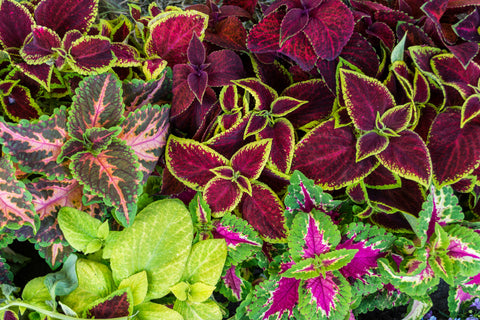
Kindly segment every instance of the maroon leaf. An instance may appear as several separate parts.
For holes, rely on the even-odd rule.
[[[8,95],[3,96],[0,91],[0,103],[5,113],[8,117],[14,121],[18,121],[21,119],[25,119],[29,120],[38,119],[42,113],[41,109],[32,97],[29,89],[23,86],[19,85],[15,85],[11,90]]]
[[[356,139],[351,127],[343,127],[335,128],[335,122],[333,119],[325,122],[315,128],[306,135],[296,146],[292,166],[292,170],[298,170],[305,174],[308,178],[312,179],[318,184],[329,189],[337,189],[354,182],[358,181],[368,175],[375,168],[377,161],[373,156],[356,163]]]
[[[284,224],[284,215],[283,217],[284,206],[276,194],[267,186],[258,182],[252,183],[252,196],[245,194],[239,206],[239,210],[241,213],[243,218],[246,220],[258,231],[260,236],[271,242],[282,242],[286,240],[286,230]]]
[[[450,109],[437,116],[431,128],[428,146],[431,155],[433,167],[433,174],[434,182],[440,187],[444,185],[456,182],[472,171],[478,164],[480,160],[480,150],[476,147],[480,141],[480,125],[477,118],[473,119],[460,128],[461,118],[460,111]]]
[[[463,127],[466,123],[474,118],[480,114],[480,95],[475,95],[469,96],[462,107],[461,114],[461,127]]]
[[[360,33],[354,32],[350,38],[347,44],[344,46],[340,56],[341,57],[359,68],[363,71],[366,76],[376,77],[380,64],[380,62],[377,54],[371,43],[364,38]]]
[[[54,61],[55,55],[52,49],[61,47],[61,40],[59,36],[52,30],[42,26],[37,26],[33,28],[33,29],[31,34],[25,39],[25,43],[20,52],[24,60],[31,64],[40,64]]]
[[[372,131],[365,134],[359,137],[357,141],[357,145],[356,160],[360,161],[370,156],[378,154],[387,148],[388,144],[388,139],[384,136],[382,136]]]
[[[193,140],[178,138],[170,134],[166,147],[166,163],[169,170],[176,178],[195,190],[202,190],[205,186],[215,175],[211,170],[217,167],[227,165],[228,160],[207,146]]]
[[[293,152],[295,144],[295,132],[293,127],[289,121],[283,118],[279,118],[273,125],[268,125],[258,134],[261,139],[272,139],[272,145],[269,157],[269,161],[274,168],[279,171],[285,173],[289,172],[293,157]]]
[[[220,50],[212,52],[207,58],[206,61],[207,66],[205,70],[208,74],[208,85],[215,87],[219,86],[223,86],[231,84],[231,80],[241,79],[244,75],[244,71],[242,61],[238,55],[234,52],[229,50]]]
[[[73,30],[77,30],[84,34],[93,24],[98,12],[98,0],[70,0],[66,1],[60,0],[42,0],[37,6],[35,10],[35,19],[38,25],[47,27],[55,31],[62,39],[67,31]]]
[[[228,158],[232,156],[234,152],[253,139],[254,138],[248,138],[244,140],[244,133],[248,123],[250,117],[250,113],[241,119],[234,125],[230,128],[224,132],[217,135],[213,137],[206,142],[206,145]]]
[[[432,162],[427,148],[425,144],[418,134],[409,130],[401,131],[398,137],[389,137],[389,143],[386,149],[376,156],[382,164],[387,168],[402,177],[414,180],[426,186],[428,186],[430,182],[432,170]]]
[[[0,45],[6,49],[9,48],[15,48],[20,49],[23,45],[25,38],[31,33],[31,29],[34,24],[34,19],[26,7],[16,1],[10,0],[3,0],[0,4]]]
[[[206,185],[204,191],[203,196],[205,200],[210,207],[213,214],[219,214],[227,212],[233,211],[240,201],[242,197],[242,191],[234,180],[228,180],[221,177],[217,177],[210,180]]]
[[[45,63],[40,65],[31,65],[25,62],[13,63],[23,73],[30,78],[34,80],[44,87],[48,92],[50,89],[54,65],[49,64]]]
[[[380,120],[383,125],[387,128],[391,129],[396,132],[400,132],[407,128],[410,123],[411,118],[412,114],[412,106],[410,102],[406,104],[401,106],[397,106],[392,108],[388,110],[381,116]]]
[[[312,45],[310,38],[303,32],[299,32],[296,36],[289,39],[285,42],[281,48],[280,52],[287,56],[299,65],[303,70],[308,71],[314,67],[316,62],[318,58]]]
[[[260,175],[268,159],[270,152],[272,143],[270,139],[266,139],[254,142],[253,142],[246,145],[240,149],[232,156],[231,160],[232,168],[237,172],[249,179],[253,180],[257,179]]]
[[[297,8],[293,8],[287,12],[285,16],[282,21],[280,31],[280,45],[284,45],[285,41],[296,35],[305,28],[309,21],[309,16],[308,11],[303,9]]]
[[[480,12],[477,6],[473,11],[466,16],[456,24],[453,27],[456,33],[463,39],[467,41],[480,42],[480,35],[477,30],[480,23]]]
[[[133,298],[129,290],[119,289],[101,301],[96,302],[85,311],[87,317],[91,318],[106,319],[111,318],[128,317],[133,309]]]
[[[202,103],[203,97],[204,94],[207,86],[208,76],[207,72],[203,71],[196,71],[198,72],[193,72],[188,75],[187,78],[188,87],[194,94],[197,100],[201,103]]]
[[[192,71],[192,67],[185,64],[178,64],[173,67],[173,80],[172,91],[173,95],[172,102],[172,109],[171,116],[175,117],[185,112],[192,103],[195,98],[193,91],[191,90],[187,81],[185,81],[188,77]]]
[[[285,11],[280,9],[274,11],[267,15],[256,25],[251,29],[248,35],[247,44],[248,49],[254,53],[277,52],[280,48],[279,39],[279,35],[278,30],[280,30],[281,22],[285,15]]]
[[[401,186],[401,181],[399,177],[386,168],[382,165],[380,165],[369,175],[363,180],[366,187],[370,188],[379,189],[389,189]]]
[[[244,9],[251,14],[253,14],[258,0],[224,0],[223,2],[223,6],[228,5],[233,6],[237,6]]]
[[[194,33],[190,41],[188,48],[187,55],[189,63],[193,65],[201,65],[205,62],[206,56],[206,52],[204,47],[200,39],[199,38],[196,33]]]
[[[255,110],[271,110],[271,105],[274,100],[277,99],[278,95],[276,91],[272,88],[263,83],[257,78],[246,78],[248,79],[235,80],[234,83],[245,89],[252,94],[255,99]]]
[[[218,22],[215,26],[214,32],[208,29],[205,35],[205,40],[214,44],[220,47],[232,50],[247,51],[246,42],[247,44],[247,32],[243,24],[238,18],[233,16],[230,16]]]
[[[69,54],[72,58],[73,62],[74,63],[70,64],[75,71],[81,74],[88,75],[94,73],[101,73],[106,71],[113,66],[115,56],[113,55],[112,46],[108,38],[100,36],[86,36],[74,41],[69,49]]]

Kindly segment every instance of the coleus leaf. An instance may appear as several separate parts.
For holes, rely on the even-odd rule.
[[[12,284],[13,278],[13,273],[11,272],[9,267],[4,258],[5,257],[0,257],[0,284]]]
[[[30,34],[32,26],[34,25],[34,20],[31,14],[25,6],[12,0],[4,0],[0,5],[0,43],[5,49],[12,48],[20,49],[23,45],[25,38]]]
[[[14,85],[11,89],[9,93],[4,95],[0,91],[0,103],[6,116],[12,120],[17,122],[21,119],[25,119],[29,120],[38,119],[43,113],[39,106],[36,102],[32,97],[30,90],[26,87],[21,85]],[[4,83],[0,84],[0,89]]]
[[[251,288],[251,283],[243,278],[240,273],[241,269],[234,265],[232,265],[224,271],[219,284],[220,288],[219,291],[224,295],[231,301],[240,301],[246,298],[246,295],[250,292]]]
[[[35,19],[38,25],[41,25],[49,28],[55,31],[62,38],[66,32],[72,30],[77,30],[84,34],[93,24],[98,12],[98,0],[63,1],[55,0],[44,0],[39,3],[35,9]]]
[[[116,216],[124,226],[131,225],[136,211],[136,200],[141,190],[140,182],[142,179],[142,175],[138,170],[138,161],[132,149],[123,142],[114,138],[107,149],[97,154],[93,154],[89,152],[84,152],[78,153],[72,157],[70,168],[74,176],[79,182],[83,184],[88,191],[103,198],[107,205],[113,206],[117,209]]]
[[[196,33],[198,37],[202,38],[205,30],[208,24],[208,16],[198,11],[170,11],[156,21],[150,28],[150,34],[145,43],[145,51],[148,57],[156,55],[167,61],[170,66],[178,64],[187,63],[187,52],[189,43],[194,33]]]
[[[458,225],[451,225],[444,228],[448,235],[449,241],[448,247],[446,249],[446,255],[453,261],[454,271],[454,275],[461,274],[468,277],[477,275],[480,267],[480,235],[468,228]]]
[[[19,124],[11,124],[6,122],[0,117],[0,141],[2,142],[5,152],[10,154],[14,162],[17,162],[22,170],[28,173],[32,172],[45,174],[48,178],[52,179],[57,178],[61,180],[65,177],[70,175],[69,171],[65,164],[57,164],[57,158],[66,139],[67,133],[66,126],[67,116],[65,107],[62,107],[55,110],[52,116],[49,117],[45,115],[41,116],[39,120],[29,122],[25,120],[21,120]],[[17,142],[22,141],[22,143]]]
[[[100,318],[102,319],[109,318],[126,317],[130,315],[133,311],[133,298],[132,293],[129,287],[117,290],[106,297],[100,299],[87,308],[84,313],[86,317]]]
[[[149,176],[153,171],[155,166],[163,152],[166,142],[169,129],[169,124],[168,120],[169,110],[168,106],[161,107],[156,105],[147,105],[129,113],[122,125],[122,132],[119,134],[118,138],[124,141],[134,152],[138,159],[139,165],[138,170],[143,173],[143,183],[145,183]]]
[[[291,231],[288,237],[289,249],[290,254],[293,260],[297,262],[306,258],[314,258],[314,257],[325,253],[336,246],[337,246],[340,241],[340,233],[329,217],[325,213],[315,210],[309,213],[300,213],[295,216],[292,223]]]
[[[323,187],[330,189],[336,189],[345,186],[350,183],[358,181],[366,176],[373,171],[378,163],[376,159],[372,157],[356,162],[356,139],[351,127],[343,127],[335,128],[335,120],[331,119],[320,124],[303,137],[301,141],[296,145],[292,165],[292,170],[298,170],[303,172],[307,177],[312,179]]]
[[[453,24],[453,28],[456,34],[460,37],[466,41],[480,42],[480,36],[477,30],[477,27],[480,23],[480,13],[477,6],[474,10],[469,13],[454,25]]]
[[[262,139],[272,139],[272,146],[269,155],[269,161],[271,166],[276,170],[285,173],[289,173],[293,157],[293,152],[295,145],[295,135],[293,125],[286,119],[282,118],[278,118],[273,125],[268,125],[258,133],[258,137]]]
[[[232,156],[231,161],[232,168],[248,179],[252,180],[256,180],[260,175],[268,159],[270,152],[272,143],[270,139],[262,139],[262,140],[250,143],[246,145],[240,149]]]
[[[32,29],[32,33],[26,38],[23,46],[20,51],[22,58],[30,64],[41,64],[55,61],[55,53],[54,48],[61,48],[62,45],[60,37],[52,30],[46,27],[42,26],[37,26]]]
[[[101,75],[91,76],[82,81],[74,96],[68,119],[67,126],[69,134],[74,138],[83,141],[83,136],[88,128],[101,127],[107,129],[119,125],[124,119],[123,115],[124,109],[121,91],[121,85],[114,75],[106,73]]]
[[[387,137],[380,135],[376,131],[367,132],[358,138],[356,145],[356,161],[360,161],[373,155],[377,155],[383,151],[388,147],[388,143],[389,141]]]
[[[275,193],[265,184],[258,182],[254,182],[252,185],[252,194],[250,197],[248,194],[244,193],[238,208],[243,218],[249,222],[262,238],[270,242],[285,242],[286,232],[284,222],[284,218],[283,214],[284,208],[283,204]]]
[[[469,121],[461,129],[461,114],[459,110],[448,109],[437,116],[433,123],[430,131],[428,147],[432,159],[433,171],[433,180],[436,186],[440,188],[445,185],[453,183],[459,180],[474,169],[480,160],[480,153],[478,149],[474,147],[478,138],[479,130],[478,122],[476,118]]]
[[[480,114],[480,95],[478,94],[474,94],[476,95],[472,95],[467,98],[462,106],[461,113],[461,121],[460,126],[462,129],[466,123],[474,118]]]
[[[217,167],[227,165],[228,161],[226,158],[209,147],[193,140],[179,138],[170,134],[166,147],[166,163],[169,170],[176,178],[191,188],[198,190],[202,190],[205,186],[215,175],[211,170]]]
[[[211,208],[214,215],[221,215],[226,212],[233,211],[240,201],[242,197],[243,191],[235,181],[230,179],[226,179],[222,177],[216,177],[211,179],[210,179],[204,188],[203,195],[204,198]]]
[[[72,69],[82,75],[87,75],[106,72],[114,65],[116,58],[112,50],[112,46],[108,38],[100,36],[84,36],[72,42],[68,49],[68,55],[67,60]]]
[[[9,158],[4,156],[5,157],[0,158],[0,176],[2,195],[0,199],[2,210],[1,209],[0,230],[5,227],[17,229],[24,225],[28,225],[32,228],[34,234],[39,226],[39,220],[32,202],[32,195],[25,187],[24,183],[17,180],[15,176],[15,169]]]

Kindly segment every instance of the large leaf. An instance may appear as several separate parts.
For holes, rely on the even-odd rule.
[[[461,114],[459,110],[450,109],[437,116],[432,125],[430,132],[428,147],[431,156],[433,168],[433,182],[440,188],[445,185],[453,183],[459,180],[474,169],[478,164],[480,160],[480,149],[476,147],[480,142],[478,140],[480,136],[480,126],[477,119],[471,120],[461,128]]]
[[[181,138],[171,135],[167,141],[166,150],[166,163],[169,170],[175,177],[191,188],[198,190],[203,189],[210,179],[216,175],[210,170],[217,167],[226,165],[228,160],[209,147],[196,141]]]
[[[37,6],[35,10],[35,19],[38,25],[45,26],[55,31],[62,38],[68,30],[77,30],[83,33],[87,31],[93,24],[98,11],[98,0],[71,0],[67,1],[57,0],[42,0]]]
[[[72,157],[72,161],[70,165],[72,173],[77,180],[84,185],[89,192],[102,197],[107,205],[113,206],[117,209],[116,216],[124,226],[131,225],[136,211],[136,200],[141,190],[141,185],[142,175],[138,169],[138,161],[132,149],[115,137],[107,149],[96,154],[88,152],[81,152]]]
[[[356,139],[353,131],[351,127],[343,127],[335,128],[335,121],[331,119],[319,125],[309,132],[295,147],[292,170],[299,170],[316,183],[327,189],[337,189],[362,179],[375,169],[377,162],[376,158],[372,157],[356,162]]]
[[[142,182],[145,183],[149,176],[153,171],[155,166],[163,152],[166,142],[169,126],[168,116],[169,114],[169,108],[166,106],[163,107],[147,105],[128,114],[127,118],[122,124],[122,131],[119,135],[118,138],[124,141],[134,151],[139,163],[139,169],[143,174],[143,178]]]
[[[13,0],[3,0],[0,4],[0,45],[6,48],[13,48],[20,49],[23,45],[25,39],[30,32],[34,22],[33,17],[25,6]]]
[[[185,206],[180,201],[167,199],[154,202],[143,209],[137,216],[132,226],[123,230],[113,245],[110,261],[114,279],[117,283],[143,270],[147,272],[149,287],[146,299],[154,299],[163,297],[169,293],[169,288],[178,282],[182,276],[191,247],[193,236],[193,228],[190,214]]]
[[[66,139],[67,134],[65,125],[66,121],[66,111],[63,107],[56,110],[52,116],[48,117],[44,115],[37,121],[28,122],[22,119],[19,124],[13,124],[6,122],[0,117],[0,141],[3,145],[4,151],[12,156],[12,160],[18,163],[21,169],[26,172],[32,172],[44,174],[51,179],[56,178],[62,179],[70,174],[65,164],[57,164],[57,158]]]
[[[117,80],[113,74],[105,74],[92,76],[85,79],[80,85],[76,92],[73,103],[69,112],[67,127],[70,135],[78,140],[83,141],[83,137],[87,129],[95,127],[110,128],[119,125],[123,120],[124,107],[122,98],[121,83]]]
[[[42,26],[37,26],[33,28],[33,29],[31,34],[27,37],[24,45],[20,51],[22,58],[30,64],[41,64],[49,62],[51,63],[55,61],[55,55],[52,49],[61,47],[61,40],[59,36],[52,30],[46,27]]]
[[[87,253],[88,245],[96,240],[102,240],[98,235],[98,230],[102,224],[101,221],[92,217],[87,213],[71,207],[63,207],[59,210],[57,218],[59,225],[68,243],[77,250]]]
[[[208,16],[197,11],[170,11],[159,18],[150,28],[150,34],[145,43],[145,51],[148,56],[152,56],[156,55],[168,61],[168,64],[173,67],[174,65],[188,62],[187,57],[187,49],[194,32],[198,37],[202,38],[208,23]]]
[[[1,191],[0,201],[1,209],[0,230],[7,226],[7,227],[16,229],[23,225],[28,225],[36,232],[38,225],[38,218],[32,200],[32,195],[25,187],[24,183],[17,180],[15,176],[15,168],[8,157],[2,157],[0,160],[0,184],[2,192]]]
[[[239,205],[239,210],[243,218],[249,222],[259,234],[262,238],[266,239],[270,242],[285,242],[286,230],[284,224],[284,215],[283,217],[284,206],[276,194],[267,186],[258,182],[252,183],[252,197],[244,193],[243,198]]]

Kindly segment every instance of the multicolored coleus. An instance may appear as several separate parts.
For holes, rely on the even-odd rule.
[[[309,0],[280,0],[273,3],[265,12],[265,16],[258,24],[253,27],[248,36],[247,48],[255,54],[272,53],[280,53],[290,58],[306,71],[313,68],[318,59],[332,60],[337,57],[353,33],[354,19],[350,9],[341,0],[327,0],[323,1]]]
[[[9,53],[13,64],[29,77],[41,84],[45,89],[50,90],[52,75],[54,67],[69,69],[82,74],[88,74],[94,72],[104,72],[112,66],[115,60],[115,56],[111,49],[110,39],[100,36],[83,35],[92,27],[98,11],[98,0],[67,1],[49,0],[42,0],[36,6],[33,14],[22,4],[9,0],[3,0],[0,6],[0,15],[2,22],[0,26],[0,42],[2,49]]]
[[[166,148],[166,165],[173,176],[190,188],[202,192],[206,203],[210,206],[213,215],[218,217],[237,208],[243,216],[259,233],[263,237],[272,241],[281,241],[285,236],[285,230],[282,217],[283,205],[276,194],[266,185],[257,181],[267,162],[271,148],[271,139],[264,139],[247,144],[234,153],[230,160],[204,144],[193,140],[181,138],[171,135],[168,140]]]

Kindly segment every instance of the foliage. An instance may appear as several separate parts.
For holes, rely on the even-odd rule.
[[[433,304],[429,296],[443,279],[450,287],[448,307],[452,317],[459,316],[479,298],[480,252],[479,170],[480,158],[480,115],[479,1],[470,0],[387,1],[301,0],[210,0],[183,8],[143,2],[127,3],[123,13],[109,19],[97,0],[48,0],[28,1],[0,0],[0,141],[3,153],[0,159],[0,249],[0,278],[4,307],[0,317],[16,320],[29,304],[30,318],[58,317],[168,319],[351,319],[373,310],[408,304],[406,319],[421,319]],[[63,266],[59,272],[29,281],[20,296],[13,292],[19,260],[9,247],[28,239],[53,269]]]

